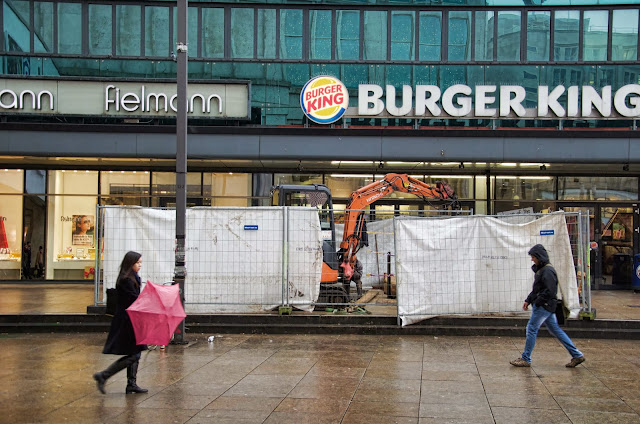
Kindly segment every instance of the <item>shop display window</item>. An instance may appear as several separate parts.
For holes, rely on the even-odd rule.
[[[210,197],[209,206],[246,207],[251,206],[251,187],[252,183],[251,174],[241,173],[203,173],[203,191]]]
[[[101,204],[108,205],[124,205],[149,206],[150,190],[150,175],[148,171],[105,171],[101,172],[100,181]]]
[[[348,199],[352,192],[375,181],[373,175],[341,174],[330,174],[326,176],[325,183],[331,191],[334,201],[341,198]]]
[[[23,218],[22,214],[23,204],[22,196],[24,180],[24,175],[22,170],[13,170],[5,169],[0,171],[0,280],[10,279],[15,280],[20,279],[22,240],[22,224]]]
[[[607,201],[626,200],[638,200],[638,177],[558,177],[558,200],[594,200],[599,201],[603,200]]]
[[[154,172],[152,175],[152,183],[151,187],[152,199],[152,207],[165,207],[174,208],[176,205],[176,174],[172,172]],[[207,188],[203,188],[202,183],[202,174],[198,172],[187,173],[186,181],[187,185],[187,207],[198,206],[209,206],[204,202],[204,198],[211,195]]]
[[[48,180],[49,189],[47,219],[47,238],[48,242],[47,259],[46,279],[83,280],[85,275],[85,267],[90,267],[95,264],[96,246],[96,211],[98,188],[98,171],[69,171],[61,170],[59,171],[49,171]]]

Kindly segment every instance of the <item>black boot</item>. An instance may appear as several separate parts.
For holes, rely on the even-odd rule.
[[[126,356],[119,359],[110,365],[108,368],[101,372],[96,373],[92,376],[96,382],[98,390],[103,394],[106,394],[105,388],[105,384],[108,379],[115,374],[123,369],[128,367],[134,360],[137,365],[138,358],[132,355],[133,356]]]
[[[141,393],[146,393],[149,391],[146,389],[140,388],[136,383],[138,364],[140,363],[137,361],[127,367],[127,379],[126,394]]]
[[[107,379],[104,377],[102,372],[98,372],[93,375],[94,380],[96,380],[97,387],[98,389],[102,394],[106,394],[105,388],[104,386],[106,382]]]

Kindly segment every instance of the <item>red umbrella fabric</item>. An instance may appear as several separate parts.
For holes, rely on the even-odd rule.
[[[127,310],[133,326],[137,344],[168,345],[172,335],[180,323],[186,316],[180,300],[178,285],[165,286],[152,283],[147,280],[147,284],[136,300]]]

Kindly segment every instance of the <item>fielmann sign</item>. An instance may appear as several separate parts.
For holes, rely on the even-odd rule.
[[[461,84],[453,85],[445,89],[432,85],[403,86],[399,94],[391,84],[384,88],[374,84],[359,84],[357,107],[346,107],[344,103],[348,100],[348,93],[342,94],[344,85],[336,77],[320,76],[308,81],[301,93],[301,106],[304,112],[311,120],[321,123],[333,123],[343,116],[354,118],[370,117],[383,118],[389,117],[412,118],[451,118],[474,119],[499,118],[508,119],[634,119],[640,117],[640,84],[630,84],[623,86],[614,92],[611,86],[606,86],[599,90],[591,86],[534,86],[535,95],[525,103],[527,92],[524,86],[510,85],[480,85],[473,87]],[[538,106],[525,108],[532,102]]]
[[[60,115],[142,117],[168,117],[175,116],[177,109],[177,85],[173,82],[142,81],[136,82],[125,82],[20,79],[0,79],[0,113]],[[189,83],[188,88],[188,116],[213,119],[250,119],[250,82],[215,82],[213,83]]]

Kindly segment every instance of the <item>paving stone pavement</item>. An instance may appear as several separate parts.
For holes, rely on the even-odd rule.
[[[588,360],[574,369],[565,368],[570,356],[554,338],[541,337],[534,351],[532,368],[515,368],[508,361],[520,356],[525,337],[461,337],[338,335],[216,335],[212,344],[207,341],[208,334],[188,334],[186,346],[169,345],[164,352],[159,349],[143,352],[138,375],[138,385],[150,389],[148,394],[125,394],[126,372],[122,371],[107,382],[105,395],[99,393],[91,376],[111,363],[117,356],[100,354],[107,334],[83,333],[79,334],[0,334],[0,423],[9,423],[346,423],[640,423],[640,341],[624,340],[576,339],[577,344]]]

